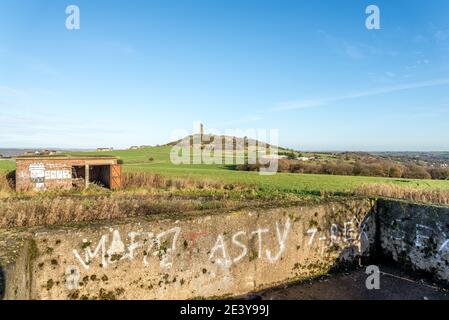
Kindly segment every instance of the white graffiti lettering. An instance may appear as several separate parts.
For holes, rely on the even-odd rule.
[[[260,229],[260,228],[257,230],[252,232],[250,236],[257,235],[258,243],[258,258],[260,259],[262,256],[262,247],[263,241],[262,234],[264,233],[268,233],[269,231],[269,229]]]
[[[257,255],[258,259],[264,259],[264,239],[263,235],[270,232],[270,229],[266,228],[258,228],[258,229],[249,233],[244,231],[240,231],[234,234],[231,239],[232,244],[240,249],[241,253],[236,257],[232,259],[229,255],[224,235],[220,234],[210,252],[209,259],[217,263],[226,268],[230,267],[233,263],[237,263],[244,259],[248,254],[248,246],[242,242],[244,236],[247,236],[247,242],[254,238],[256,239]],[[270,263],[274,263],[279,260],[284,253],[286,249],[287,238],[291,228],[291,221],[288,217],[282,230],[282,229],[278,222],[276,222],[276,236],[278,248],[277,252],[275,255],[268,249],[265,250],[265,254],[266,258]]]
[[[246,232],[244,231],[240,231],[233,235],[232,240],[233,244],[242,248],[242,252],[238,257],[234,258],[233,262],[236,263],[243,259],[247,254],[248,250],[247,251],[247,246],[245,246],[242,242],[238,241],[237,237],[244,236],[246,235]]]
[[[291,223],[290,219],[287,219],[282,236],[279,228],[279,224],[280,223],[276,222],[276,233],[279,246],[279,250],[277,255],[274,257],[272,257],[271,251],[267,249],[266,253],[268,260],[272,263],[276,262],[281,257],[285,250],[287,237],[290,230],[291,224]]]
[[[155,236],[150,232],[132,232],[128,233],[129,243],[126,247],[118,230],[111,230],[112,234],[112,240],[107,250],[108,235],[103,235],[94,250],[91,249],[90,242],[85,239],[83,240],[84,260],[81,256],[78,250],[74,249],[73,254],[83,268],[88,269],[92,261],[101,256],[101,267],[106,268],[110,265],[126,259],[131,261],[135,258],[137,249],[142,249],[146,245],[146,249],[143,253],[143,262],[144,266],[149,266],[148,256],[151,254],[160,258],[160,266],[165,269],[172,267],[172,256],[176,249],[176,244],[181,230],[178,226],[167,231],[161,232]],[[137,238],[145,238],[144,241],[137,241]],[[167,246],[166,243],[171,241],[171,245]],[[173,235],[170,240],[170,235]],[[155,252],[152,252],[154,247]]]
[[[216,259],[216,262],[221,265],[225,267],[229,267],[231,263],[227,256],[226,246],[223,235],[219,235],[215,244],[211,251],[209,258],[211,260],[214,258],[215,254],[220,249],[222,253],[222,257]]]

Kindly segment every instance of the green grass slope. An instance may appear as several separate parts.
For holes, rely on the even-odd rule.
[[[0,160],[0,172],[3,171],[11,171],[15,169],[15,161],[13,160]]]
[[[322,191],[329,192],[344,192],[351,191],[363,184],[379,184],[383,183],[394,184],[408,187],[440,189],[449,190],[449,181],[397,179],[376,177],[340,176],[322,175],[279,173],[272,176],[263,176],[256,172],[248,172],[231,170],[226,165],[175,165],[171,163],[169,153],[170,155],[171,146],[163,146],[159,147],[152,147],[136,150],[128,150],[104,152],[75,153],[75,155],[83,154],[96,155],[100,154],[109,155],[113,155],[121,158],[124,162],[124,172],[139,171],[156,173],[167,176],[171,176],[216,179],[228,183],[234,182],[255,184],[268,191],[292,192],[294,193]]]
[[[159,147],[150,147],[137,150],[119,150],[107,152],[82,152],[72,153],[72,155],[112,155],[121,158],[124,162],[123,167],[125,172],[150,172],[170,176],[215,179],[228,183],[243,183],[254,184],[269,192],[309,193],[314,192],[346,192],[351,191],[363,184],[393,184],[408,187],[428,189],[440,189],[449,190],[449,181],[431,180],[419,180],[399,179],[375,177],[341,176],[302,174],[279,173],[271,176],[263,176],[256,172],[248,172],[231,170],[226,165],[173,165],[170,160],[170,146],[161,146]],[[0,162],[0,170],[14,170],[14,161],[5,160]]]

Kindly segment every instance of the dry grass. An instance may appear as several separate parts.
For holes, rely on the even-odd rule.
[[[165,213],[175,213],[213,209],[235,209],[251,205],[256,206],[260,201],[255,189],[250,186],[228,185],[208,179],[168,178],[157,174],[145,173],[124,173],[123,178],[123,189],[113,192],[93,184],[88,189],[80,190],[63,190],[49,191],[42,193],[32,191],[18,194],[14,192],[14,186],[5,173],[0,175],[0,228],[15,227],[28,227],[32,226],[61,224],[75,222],[133,217]]]
[[[255,188],[247,185],[227,184],[207,179],[175,178],[170,178],[150,173],[125,173],[122,177],[123,186],[122,190],[112,191],[93,184],[87,189],[57,190],[41,193],[32,191],[21,193],[15,193],[13,182],[8,177],[6,173],[0,173],[0,228],[61,224],[75,222],[133,217],[165,213],[166,214],[214,209],[235,209],[247,206],[257,206],[261,202]]]
[[[122,176],[122,183],[123,189],[137,189],[141,188],[146,189],[171,189],[182,190],[205,189],[223,190],[224,189],[228,190],[253,188],[253,186],[233,184],[225,184],[219,181],[208,179],[201,179],[165,177],[159,174],[155,174],[146,172],[133,172],[131,173],[124,173]]]
[[[239,201],[217,197],[213,198],[192,199],[167,195],[113,195],[111,196],[87,197],[83,196],[61,197],[33,197],[26,199],[8,198],[0,201],[0,228],[19,227],[24,227],[70,223],[86,221],[124,218],[160,214],[178,214],[182,212],[216,209],[236,209],[249,204],[257,205],[255,201],[248,201],[243,204]]]
[[[0,171],[0,198],[10,195],[14,190],[14,183],[9,176],[11,175],[9,173]]]
[[[420,189],[403,187],[391,184],[372,184],[368,185],[363,185],[357,188],[355,192],[357,195],[370,196],[377,196],[400,199],[409,200],[415,202],[436,204],[449,205],[449,191],[445,190],[437,189]]]
[[[131,173],[124,173],[122,176],[122,191],[134,191],[137,189],[154,190],[153,189],[174,191],[172,190],[240,190],[257,189],[255,186],[239,184],[225,184],[219,181],[210,179],[165,177],[159,174],[140,172],[135,172]],[[70,194],[76,194],[88,196],[91,195],[99,195],[108,193],[108,190],[94,184],[90,184],[92,185],[87,189],[57,190],[47,191],[45,195],[52,196],[58,196]],[[0,172],[0,198],[12,196],[15,194],[14,182],[11,178],[11,173]],[[30,190],[21,194],[27,196],[32,196],[39,195],[39,192],[34,192]]]

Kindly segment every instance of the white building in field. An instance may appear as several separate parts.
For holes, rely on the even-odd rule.
[[[288,157],[284,155],[272,154],[268,155],[264,155],[262,158],[266,159],[277,160],[287,159]]]

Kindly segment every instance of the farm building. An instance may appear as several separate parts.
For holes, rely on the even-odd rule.
[[[63,189],[69,189],[73,187],[86,187],[91,183],[95,183],[111,189],[116,189],[121,187],[121,166],[118,162],[118,158],[110,156],[98,156],[92,157],[86,156],[82,157],[66,156],[21,156],[16,158],[16,191]]]

